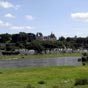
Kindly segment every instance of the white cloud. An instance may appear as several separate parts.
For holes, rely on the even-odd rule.
[[[88,12],[84,13],[72,13],[71,16],[73,19],[84,21],[88,21]]]
[[[14,8],[14,5],[9,2],[5,1],[0,1],[0,6],[4,8]]]
[[[33,29],[33,27],[29,26],[11,26],[10,29],[19,30],[24,30],[29,29]]]
[[[34,17],[30,15],[25,15],[25,19],[27,20],[31,20],[29,21],[34,20]]]
[[[27,30],[34,29],[34,27],[30,26],[15,26],[9,23],[10,22],[5,22],[1,20],[0,21],[0,27],[8,27],[9,29],[16,30],[25,30],[29,29]]]
[[[5,1],[0,1],[0,7],[7,8],[5,9],[12,8],[13,8],[17,10],[20,6],[21,5],[16,5],[15,7],[12,3]]]
[[[9,18],[15,18],[15,16],[10,13],[7,13],[7,15],[6,13],[4,17]]]
[[[4,22],[0,20],[0,26],[4,27],[8,27],[12,25],[11,24],[7,22]]]

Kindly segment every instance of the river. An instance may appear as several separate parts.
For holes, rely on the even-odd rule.
[[[33,59],[26,59],[12,60],[0,60],[0,69],[14,68],[23,67],[33,67],[46,66],[81,66],[82,64],[82,62],[80,58],[82,57],[59,57],[57,58],[47,58]]]

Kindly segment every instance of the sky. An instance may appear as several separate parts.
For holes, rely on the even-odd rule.
[[[10,34],[22,32],[31,33],[35,33],[40,32],[44,34],[42,35],[47,35],[51,34],[51,32],[55,34],[57,38],[58,37],[62,36],[67,37],[72,37],[76,36],[81,37],[87,37],[88,35],[88,0],[0,0],[0,34],[5,33],[10,33]]]

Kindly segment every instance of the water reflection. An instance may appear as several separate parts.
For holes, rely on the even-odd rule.
[[[4,60],[0,61],[0,68],[10,68],[23,67],[29,67],[33,66],[31,67],[44,66],[81,66],[82,65],[82,61],[78,59],[82,58],[80,57],[62,57],[58,58],[49,58],[45,59],[47,58],[39,59],[29,59],[15,60]]]

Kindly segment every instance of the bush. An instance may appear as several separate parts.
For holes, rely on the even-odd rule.
[[[75,86],[80,85],[88,85],[88,79],[84,78],[78,78],[80,79],[76,79],[75,84]]]
[[[83,53],[82,56],[82,60],[83,62],[87,62],[88,60],[88,53]]]
[[[88,54],[86,53],[82,53],[83,56],[87,56]]]
[[[86,62],[87,61],[87,57],[82,56],[84,57],[82,57],[82,62]]]
[[[24,58],[24,56],[20,57],[23,58]]]
[[[87,65],[85,64],[87,63],[83,62],[83,66]]]
[[[20,52],[12,51],[5,51],[1,53],[4,55],[18,55],[19,53]]]
[[[0,74],[3,74],[3,72],[0,72]]]
[[[38,84],[45,84],[45,81],[39,81]]]

